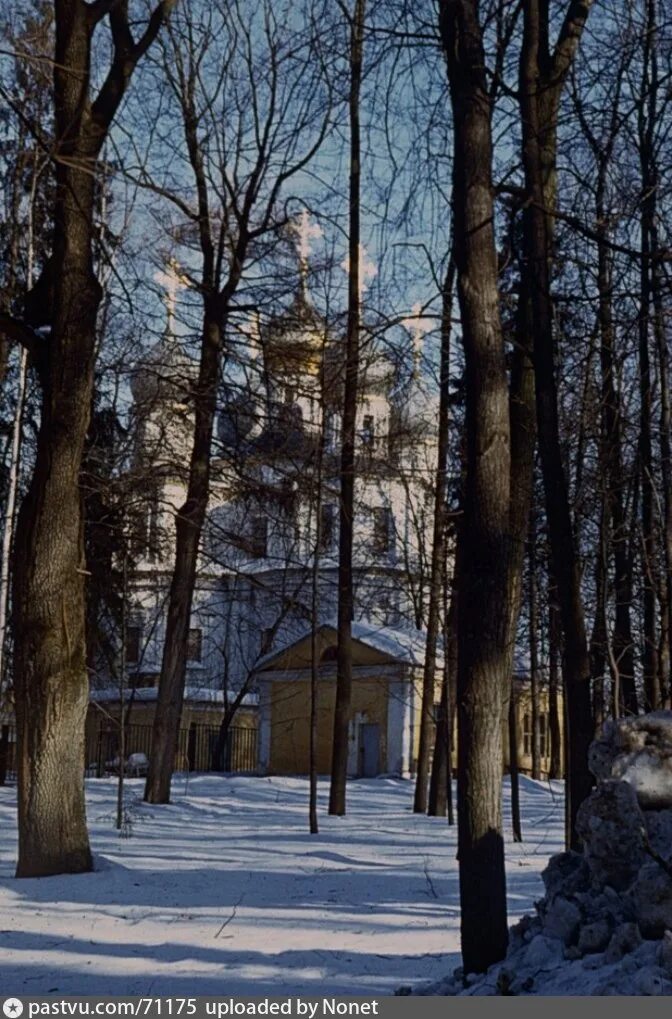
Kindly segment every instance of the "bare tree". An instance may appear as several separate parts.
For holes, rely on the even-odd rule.
[[[282,189],[309,164],[322,142],[329,117],[329,105],[313,30],[318,14],[313,10],[306,22],[303,39],[267,5],[257,14],[253,30],[246,24],[246,14],[237,6],[230,17],[227,6],[218,4],[209,11],[185,10],[172,28],[163,67],[177,103],[195,195],[194,211],[177,193],[168,196],[196,235],[200,268],[191,280],[201,299],[203,313],[198,374],[192,393],[194,428],[185,501],[176,514],[176,544],[159,689],[145,797],[148,802],[168,803],[185,684],[187,640],[201,537],[209,499],[211,446],[222,355],[239,288],[251,256],[259,259],[264,240],[272,240],[285,217],[279,205]],[[218,106],[220,93],[230,97],[232,122],[219,141]],[[201,13],[211,22],[211,30],[199,32]],[[269,76],[262,87],[260,72],[262,62]],[[213,180],[222,180],[222,187],[213,185]]]
[[[53,253],[32,293],[24,321],[1,316],[0,329],[27,346],[40,380],[42,399],[35,467],[18,519],[13,591],[17,733],[19,748],[19,856],[16,875],[24,877],[91,869],[91,859],[85,817],[83,771],[84,719],[88,702],[85,638],[84,554],[79,475],[90,412],[94,375],[96,322],[102,289],[93,269],[94,215],[100,152],[138,62],[149,49],[171,7],[171,0],[161,0],[138,39],[133,35],[127,2],[55,0],[54,102],[56,182]],[[110,67],[96,96],[92,95],[92,48],[95,33],[107,18],[112,52]],[[47,340],[34,330],[39,326],[50,327]]]
[[[458,655],[458,824],[462,949],[465,971],[480,971],[504,956],[508,939],[501,799],[503,760],[502,725],[509,698],[508,601],[510,470],[510,438],[508,388],[500,314],[493,218],[491,104],[486,77],[481,23],[477,0],[441,0],[439,28],[447,63],[453,114],[454,146],[453,195],[454,248],[466,369],[466,434],[467,456],[463,523],[460,529]]]
[[[351,638],[354,609],[353,552],[355,478],[355,452],[358,379],[360,370],[360,199],[361,177],[360,98],[363,70],[364,23],[366,0],[355,0],[353,14],[348,16],[350,24],[350,76],[349,99],[350,139],[349,166],[349,215],[348,244],[349,248],[348,299],[342,427],[340,478],[337,680],[334,722],[329,814],[345,815],[352,678],[352,651]]]

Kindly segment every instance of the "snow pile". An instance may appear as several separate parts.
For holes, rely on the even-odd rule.
[[[455,971],[451,978],[413,992],[423,994],[499,995],[522,994],[553,995],[672,995],[672,712],[656,712],[645,716],[608,723],[591,747],[590,766],[599,784],[578,811],[578,828],[583,844],[583,853],[566,852],[553,856],[542,875],[546,894],[536,905],[536,916],[527,916],[511,929],[508,956],[482,976]]]

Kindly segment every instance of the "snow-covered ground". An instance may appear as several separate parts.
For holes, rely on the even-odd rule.
[[[307,783],[301,779],[203,775],[175,779],[173,805],[157,807],[141,803],[142,780],[127,783],[131,836],[120,839],[114,827],[114,780],[88,780],[88,814],[97,871],[87,875],[16,881],[13,877],[16,850],[15,789],[0,787],[0,987],[5,994],[282,995],[392,994],[398,986],[439,979],[459,964],[459,898],[455,855],[456,833],[444,820],[412,815],[412,782],[383,778],[349,783],[347,818],[326,817],[328,782],[320,782],[320,835],[310,836],[307,830]],[[523,845],[507,844],[510,919],[517,919],[542,893],[540,874],[550,854],[561,849],[563,829],[562,789],[522,778]]]

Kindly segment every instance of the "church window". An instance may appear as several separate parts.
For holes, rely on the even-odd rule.
[[[389,507],[377,507],[373,509],[373,544],[375,552],[381,554],[386,553],[391,551],[393,543],[393,523],[392,512]]]
[[[135,665],[140,661],[141,653],[142,629],[139,625],[135,625],[126,627],[125,655],[127,665]]]
[[[336,508],[333,504],[323,504],[320,509],[320,551],[326,552],[332,549],[334,545],[335,534]]]
[[[372,449],[375,441],[375,428],[373,415],[365,415],[363,419],[361,434],[362,445],[367,449]]]
[[[263,558],[267,555],[268,535],[268,521],[266,517],[262,516],[255,516],[252,521],[250,539],[250,551],[253,558]]]
[[[187,650],[187,660],[191,662],[201,662],[202,658],[202,628],[190,628],[188,633]]]

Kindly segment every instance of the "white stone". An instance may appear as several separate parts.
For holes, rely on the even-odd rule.
[[[589,754],[589,764],[592,772],[600,780],[617,778],[627,782],[635,789],[640,805],[650,808],[672,807],[672,711],[659,711],[636,717],[620,719],[606,723],[599,738],[592,744]]]
[[[601,783],[582,804],[577,815],[577,830],[584,843],[585,856],[594,883],[599,889],[607,885],[619,890],[627,888],[634,878],[645,857],[642,833],[644,829],[644,817],[638,805],[634,789],[627,783],[614,780],[606,780]]]

